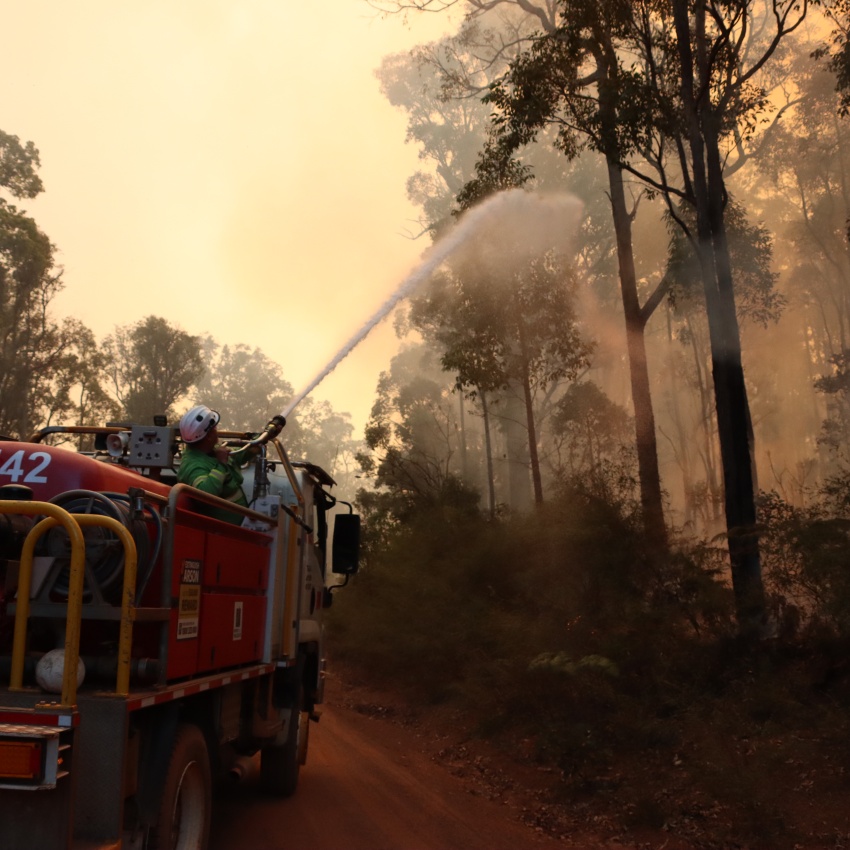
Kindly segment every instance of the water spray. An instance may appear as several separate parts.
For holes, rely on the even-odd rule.
[[[555,247],[571,242],[577,231],[582,211],[582,204],[571,195],[537,195],[516,188],[496,194],[465,214],[454,228],[426,251],[419,266],[404,279],[401,284],[347,342],[323,369],[292,399],[279,416],[285,420],[300,401],[322,382],[400,301],[414,293],[445,260],[468,241],[482,234],[492,235],[494,245],[510,246],[514,259],[519,255],[531,257],[538,256]]]

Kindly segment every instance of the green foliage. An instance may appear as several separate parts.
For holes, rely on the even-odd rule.
[[[362,570],[352,585],[336,597],[331,619],[338,647],[367,668],[375,667],[385,677],[415,689],[428,700],[440,700],[459,685],[469,668],[469,649],[474,645],[476,654],[492,641],[487,637],[491,595],[504,593],[500,564],[495,562],[499,536],[489,537],[481,523],[467,512],[440,505],[422,509],[393,528],[380,544],[370,532],[372,512],[365,514],[366,554]],[[490,555],[481,560],[470,557],[471,544]]]
[[[651,559],[642,537],[617,506],[574,490],[520,520],[489,522],[460,503],[414,506],[394,523],[372,501],[364,506],[365,556],[363,569],[345,593],[338,596],[330,616],[336,651],[369,671],[374,679],[405,685],[429,701],[453,696],[463,701],[485,700],[493,723],[516,723],[519,709],[530,724],[542,713],[554,724],[565,708],[557,702],[568,692],[579,702],[587,687],[604,700],[661,684],[686,647],[710,634],[722,634],[729,623],[731,593],[717,582],[715,561],[705,553],[682,551],[659,563]]]
[[[433,163],[435,174],[418,171],[408,179],[407,189],[410,200],[423,210],[424,226],[434,234],[447,222],[456,195],[473,170],[476,153],[490,113],[478,98],[463,96],[467,86],[473,88],[488,84],[487,74],[483,72],[470,79],[469,65],[475,57],[464,44],[462,35],[419,48],[410,53],[395,54],[384,59],[377,73],[382,92],[391,104],[407,113],[407,141],[417,144],[420,159]]]
[[[30,389],[34,379],[44,382],[51,357],[56,348],[54,336],[57,327],[46,318],[46,307],[61,287],[59,276],[53,272],[53,248],[47,236],[39,230],[34,220],[18,212],[15,208],[0,202],[0,364],[0,432],[26,437],[32,429],[34,406],[30,398]],[[48,352],[47,357],[42,361],[42,352]]]
[[[636,471],[634,462],[627,449],[632,431],[632,423],[627,411],[615,403],[592,381],[584,381],[570,386],[557,404],[550,425],[555,442],[552,462],[561,481],[575,485],[582,481],[590,492],[623,500],[634,495]]]
[[[44,188],[37,171],[40,166],[39,153],[31,141],[22,144],[19,137],[0,131],[0,187],[4,188],[17,198],[35,198]]]
[[[115,411],[115,407],[100,384],[103,360],[90,329],[72,317],[57,322],[51,315],[51,302],[62,289],[61,270],[54,266],[54,247],[35,221],[0,197],[0,433],[26,438],[38,427],[58,422],[87,424]],[[32,142],[21,143],[18,137],[0,131],[0,187],[16,198],[33,198],[44,189],[37,173],[40,164],[38,152]]]
[[[778,273],[773,270],[773,236],[763,225],[751,223],[741,205],[730,200],[725,212],[725,224],[734,276],[736,303],[739,319],[752,321],[764,327],[778,321],[787,302],[785,296],[777,290]],[[702,313],[702,277],[698,254],[678,223],[667,213],[666,218],[670,235],[666,274],[671,283],[670,299],[680,312]],[[686,223],[693,233],[696,229],[695,212],[685,208],[677,210],[677,218]]]
[[[573,377],[587,363],[592,346],[583,340],[577,326],[574,304],[575,278],[566,259],[552,252],[513,268],[502,263],[497,271],[488,256],[494,249],[483,243],[478,249],[452,264],[452,268],[436,278],[431,290],[414,302],[411,312],[413,325],[432,334],[443,348],[442,363],[444,369],[455,374],[458,385],[483,390],[505,389],[513,384],[544,389],[556,381]]]
[[[817,391],[823,393],[828,399],[827,418],[823,421],[818,441],[827,451],[833,466],[834,473],[840,477],[844,476],[850,468],[850,456],[848,456],[848,444],[850,444],[850,351],[845,350],[831,357],[832,373],[814,380],[814,386]]]
[[[353,438],[354,430],[349,413],[336,411],[327,401],[316,401],[308,397],[301,401],[290,418],[283,436],[292,459],[306,459],[324,468],[336,481],[338,494],[346,500],[351,499],[355,491],[357,474],[360,468],[357,462],[357,455],[362,447],[362,441]]]
[[[435,505],[448,498],[452,503],[462,494],[461,501],[478,501],[474,491],[460,482],[455,461],[458,445],[456,400],[440,369],[435,349],[426,345],[410,346],[394,357],[389,370],[382,373],[379,379],[376,398],[365,431],[365,450],[357,456],[362,469],[384,493],[361,497],[380,510],[389,510],[394,517],[404,517],[421,505]]]
[[[68,341],[63,354],[54,361],[54,372],[52,382],[41,387],[34,385],[35,398],[42,412],[40,424],[45,425],[58,424],[99,425],[118,418],[121,412],[120,407],[104,388],[102,382],[106,367],[106,356],[99,347],[92,331],[76,319],[67,318],[60,327],[60,335]]]
[[[97,378],[98,358],[92,356],[93,338],[90,331],[80,322],[70,318],[60,322],[54,320],[50,311],[51,302],[62,289],[61,274],[54,266],[53,246],[33,219],[0,200],[0,433],[26,438],[38,427],[58,419],[84,421],[93,402],[100,403],[105,399]],[[73,395],[80,392],[79,402],[75,402]]]
[[[848,40],[848,20],[850,20],[850,2],[846,0],[826,0],[820,4],[828,21],[833,28],[826,40],[813,54],[815,58],[827,60],[827,67],[835,76],[835,87],[840,96],[840,114],[845,117],[850,111],[850,40]]]
[[[819,499],[806,508],[795,507],[782,500],[776,493],[762,493],[758,511],[763,528],[762,543],[764,558],[766,588],[771,595],[777,627],[787,638],[799,631],[816,631],[844,638],[850,637],[850,571],[847,567],[847,553],[850,542],[850,477],[845,475],[832,478],[825,487]]]
[[[540,654],[529,663],[529,670],[546,669],[553,670],[570,676],[574,676],[582,671],[595,670],[614,676],[619,675],[619,667],[609,659],[598,655],[589,655],[575,660],[563,652],[546,652]]]

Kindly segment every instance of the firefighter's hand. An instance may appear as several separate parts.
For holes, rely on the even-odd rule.
[[[230,455],[230,449],[226,447],[222,446],[216,446],[214,450],[216,458],[219,462],[226,465],[228,463]]]

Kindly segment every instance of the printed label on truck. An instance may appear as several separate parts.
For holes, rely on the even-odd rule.
[[[187,559],[182,563],[178,605],[177,640],[193,639],[198,637],[201,591],[200,585],[201,567],[201,561]]]
[[[236,601],[234,605],[233,636],[233,641],[241,640],[242,636],[243,610],[243,601]]]

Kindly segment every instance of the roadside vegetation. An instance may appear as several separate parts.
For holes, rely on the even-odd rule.
[[[850,755],[850,572],[850,420],[847,204],[847,4],[639,3],[371,0],[389,13],[463,10],[456,34],[385,61],[378,75],[387,98],[408,114],[408,134],[424,165],[408,182],[409,198],[422,209],[422,230],[438,241],[456,217],[504,192],[570,193],[583,203],[582,225],[540,267],[502,259],[501,249],[522,232],[515,224],[489,245],[452,256],[396,324],[405,345],[381,376],[359,463],[370,484],[357,496],[366,534],[363,572],[331,611],[334,657],[377,686],[399,689],[426,717],[451,717],[457,733],[488,740],[552,777],[547,799],[566,816],[608,826],[610,839],[650,847],[808,848],[847,846]]]
[[[850,786],[850,727],[846,707],[850,698],[850,589],[846,568],[846,518],[826,496],[807,511],[794,511],[775,494],[764,495],[763,547],[772,636],[756,646],[738,636],[732,592],[725,574],[722,541],[672,542],[669,555],[661,559],[646,542],[629,504],[611,501],[587,489],[564,484],[557,496],[532,514],[491,521],[464,502],[402,507],[403,520],[382,504],[383,522],[374,523],[368,506],[364,566],[351,587],[336,597],[330,620],[333,660],[375,686],[399,692],[418,716],[451,716],[456,736],[489,740],[516,760],[552,772],[547,802],[616,831],[664,830],[683,846],[789,848],[834,845],[850,828],[845,802]]]

